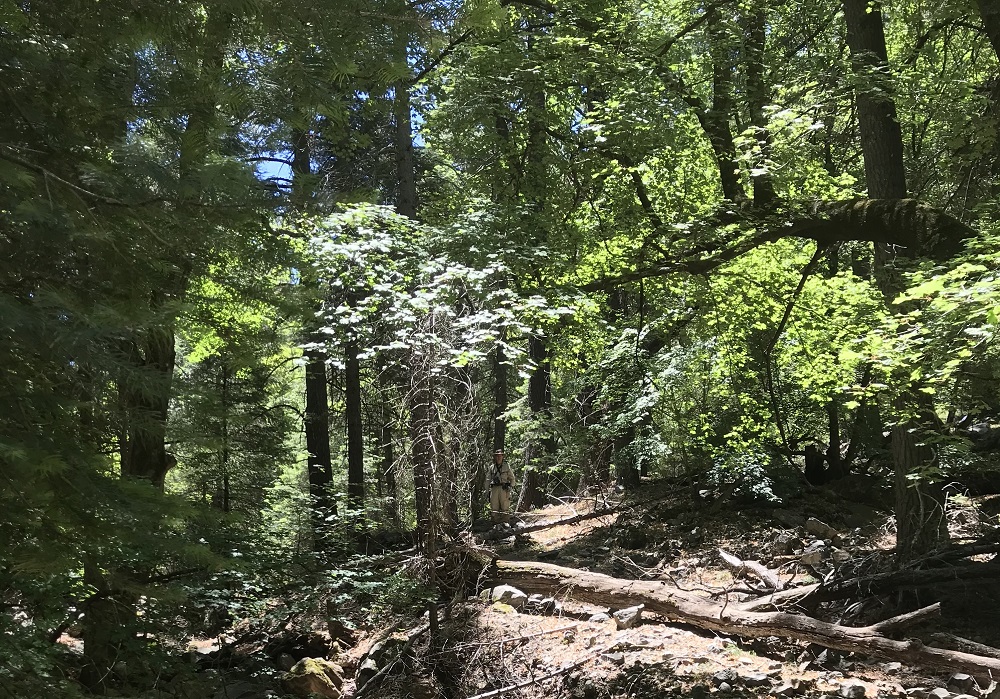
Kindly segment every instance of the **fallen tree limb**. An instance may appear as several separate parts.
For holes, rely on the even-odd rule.
[[[814,608],[817,603],[854,597],[879,595],[903,589],[911,589],[961,580],[1000,578],[1000,564],[991,562],[922,570],[908,569],[846,579],[788,589],[757,599],[745,601],[735,606],[742,611],[761,611],[767,609],[777,609],[794,606],[805,609]]]
[[[707,600],[692,593],[671,588],[663,581],[639,581],[618,579],[608,576],[544,563],[497,560],[487,573],[494,582],[514,585],[526,592],[570,594],[575,598],[595,605],[622,608],[642,603],[650,612],[704,629],[744,637],[778,636],[816,644],[843,651],[863,653],[908,664],[964,671],[973,674],[1000,673],[1000,659],[928,646],[918,639],[899,641],[887,637],[872,627],[847,627],[785,612],[749,612]]]
[[[974,563],[969,565],[919,570],[907,569],[842,580],[820,585],[798,602],[804,606],[817,603],[859,596],[868,596],[961,580],[1000,578],[1000,563]]]
[[[612,508],[607,508],[554,521],[503,530],[492,530],[483,534],[480,538],[485,541],[506,538],[514,535],[530,533],[562,525],[568,525],[617,513],[627,505],[623,504]]]
[[[755,577],[771,590],[781,590],[784,586],[777,574],[771,571],[764,565],[757,561],[741,559],[719,548],[720,556],[724,563],[733,571],[734,575],[745,574],[749,574]]]
[[[941,612],[941,607],[940,603],[935,603],[914,611],[898,615],[873,624],[869,628],[881,634],[897,632],[913,626],[928,619],[939,617]]]
[[[741,611],[769,611],[793,608],[808,609],[806,605],[800,603],[804,600],[809,600],[812,593],[820,586],[819,583],[789,588],[769,594],[765,596],[745,601],[734,606]],[[814,601],[810,603],[815,605]]]
[[[989,646],[961,637],[951,634],[941,632],[930,635],[929,639],[941,646],[961,651],[989,657],[1000,658],[1000,649]]]

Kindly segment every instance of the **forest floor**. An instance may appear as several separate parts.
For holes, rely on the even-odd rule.
[[[303,657],[329,657],[339,688],[324,696],[351,699],[602,699],[805,697],[948,699],[1000,699],[1000,692],[989,677],[973,677],[818,647],[776,637],[746,639],[709,632],[644,612],[630,625],[628,612],[583,604],[574,598],[572,589],[554,589],[549,598],[509,594],[494,602],[500,590],[484,585],[481,560],[540,561],[626,580],[659,580],[667,587],[697,594],[718,604],[737,604],[758,581],[735,574],[721,553],[759,562],[789,586],[810,584],[833,574],[863,575],[890,569],[894,539],[889,492],[882,481],[856,474],[825,488],[804,487],[774,503],[747,502],[730,493],[672,483],[646,483],[633,501],[615,494],[587,499],[570,498],[519,516],[514,530],[577,517],[577,521],[519,534],[499,529],[462,538],[444,552],[442,570],[463,557],[467,565],[466,594],[440,607],[441,625],[431,640],[427,614],[363,620],[339,647],[331,640],[324,614],[304,615],[278,635],[301,640],[279,653],[280,643],[244,647],[234,642],[213,690],[206,695],[192,679],[191,690],[156,695],[194,699],[261,699],[292,695],[282,672]],[[927,639],[942,633],[1000,647],[1000,584],[976,579],[896,595],[822,604],[815,617],[847,626],[863,626],[933,602],[941,602],[941,616],[905,630],[904,637]],[[997,527],[998,498],[953,498],[947,519],[954,542],[970,541]],[[206,649],[190,648],[210,663],[224,642],[216,639]],[[611,508],[615,512],[581,521],[578,516]],[[258,658],[254,669],[237,658]],[[470,585],[484,591],[471,596]]]
[[[545,603],[470,599],[453,607],[433,647],[417,644],[407,673],[386,676],[375,689],[366,686],[363,695],[382,697],[509,697],[513,699],[579,699],[772,696],[905,697],[943,699],[963,694],[995,698],[1000,694],[987,678],[974,678],[841,653],[773,637],[744,641],[643,614],[637,626],[623,629],[610,611],[574,602],[571,590],[564,590]],[[715,600],[742,599],[735,591],[751,583],[736,578],[720,557],[720,549],[744,559],[759,560],[788,584],[811,583],[841,567],[870,572],[889,566],[893,536],[885,493],[874,479],[856,475],[832,488],[811,488],[778,506],[744,505],[707,491],[643,488],[644,504],[621,509],[620,513],[492,542],[496,556],[508,560],[540,560],[628,579],[658,579]],[[919,638],[943,631],[994,646],[1000,638],[1000,590],[990,582],[976,581],[938,589],[917,603],[942,602],[942,616],[926,626],[906,630]],[[824,607],[817,616],[858,627],[896,614],[898,599],[872,599],[866,602]],[[970,499],[949,513],[952,537],[969,540],[990,526],[990,517]],[[560,520],[587,512],[596,501],[573,501],[548,507],[523,517],[523,525]],[[363,642],[343,658],[350,667],[364,660],[368,644]],[[348,697],[357,689],[349,683],[343,688]]]

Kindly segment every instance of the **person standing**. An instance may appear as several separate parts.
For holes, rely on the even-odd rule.
[[[509,523],[510,494],[514,483],[514,474],[506,462],[503,451],[498,450],[494,454],[494,460],[490,483],[490,502],[492,519],[494,523]]]

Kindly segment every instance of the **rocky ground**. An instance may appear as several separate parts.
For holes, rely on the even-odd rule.
[[[551,597],[529,596],[514,588],[494,587],[441,608],[440,628],[431,635],[427,616],[373,624],[352,641],[333,646],[327,628],[313,628],[314,650],[295,653],[321,657],[299,659],[286,653],[273,658],[270,674],[260,673],[218,689],[214,699],[258,699],[280,695],[354,698],[589,699],[676,697],[808,697],[950,699],[965,697],[1000,699],[992,678],[933,671],[773,638],[744,641],[669,622],[638,609],[600,609],[575,602],[571,590],[557,590]],[[864,574],[888,568],[893,537],[884,494],[877,482],[858,475],[832,488],[808,489],[778,506],[739,502],[706,490],[649,484],[639,504],[627,504],[611,515],[480,542],[461,542],[485,555],[517,560],[541,560],[629,579],[653,579],[725,603],[748,599],[763,583],[726,563],[726,555],[758,562],[786,585],[806,584],[836,573]],[[857,627],[891,616],[909,605],[942,602],[942,617],[905,633],[925,639],[941,631],[995,646],[1000,644],[998,590],[991,582],[975,581],[921,591],[919,599],[881,598],[822,607],[816,616]],[[992,501],[957,500],[949,515],[954,539],[972,539],[993,527]],[[557,521],[620,503],[570,499],[525,516],[518,527]]]
[[[575,603],[570,589],[548,598],[528,596],[515,589],[496,588],[462,604],[455,620],[444,624],[436,647],[417,645],[411,663],[423,682],[416,694],[401,680],[384,690],[396,696],[502,697],[581,699],[678,696],[761,697],[904,697],[946,699],[965,696],[1000,698],[992,678],[933,671],[771,638],[746,642],[670,623],[637,610],[598,609]],[[705,491],[646,490],[646,505],[622,509],[622,513],[501,540],[494,550],[506,559],[541,560],[625,578],[659,579],[715,599],[741,600],[758,582],[727,567],[722,552],[761,562],[787,585],[814,582],[836,572],[872,573],[887,566],[893,537],[884,494],[876,482],[859,475],[831,489],[811,489],[779,507],[726,502]],[[944,614],[929,627],[907,630],[918,637],[942,630],[994,645],[997,589],[982,582],[941,588],[918,602],[942,601]],[[879,599],[822,609],[824,618],[850,625],[863,625],[896,613],[899,599]],[[972,538],[991,526],[992,519],[971,501],[961,501],[950,514],[955,539]],[[603,504],[581,501],[551,506],[526,518],[524,524],[567,518]],[[365,661],[363,644],[356,652]]]

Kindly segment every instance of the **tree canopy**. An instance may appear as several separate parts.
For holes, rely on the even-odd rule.
[[[728,484],[751,500],[776,502],[805,475],[822,483],[861,469],[895,485],[899,564],[942,544],[946,483],[995,470],[1000,416],[1000,205],[1000,15],[987,0],[821,0],[809,4],[734,0],[343,0],[336,2],[41,0],[0,3],[0,374],[0,590],[0,685],[14,696],[147,689],[155,679],[152,659],[230,617],[277,614],[263,601],[291,585],[307,600],[321,591],[377,614],[408,582],[369,556],[375,541],[411,540],[430,561],[425,581],[433,589],[436,551],[486,517],[492,453],[500,451],[518,475],[517,509],[615,484],[632,493],[650,478]],[[54,641],[82,626],[84,655],[68,662]],[[415,585],[407,593],[419,604],[435,594]]]

